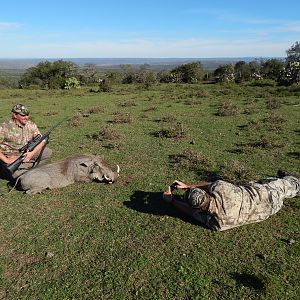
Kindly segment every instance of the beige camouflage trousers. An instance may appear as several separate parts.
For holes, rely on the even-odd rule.
[[[7,169],[5,164],[1,162],[0,163],[0,179],[12,180],[18,177],[24,173],[28,170],[35,166],[37,160],[40,154],[41,153],[36,153],[38,154],[35,154],[30,162],[22,163],[18,169],[11,175]],[[40,164],[44,164],[45,160],[50,158],[52,154],[52,150],[50,148],[46,147],[45,148],[42,153],[40,160]],[[21,155],[18,153],[13,154],[17,156]]]
[[[267,189],[270,202],[272,203],[272,210],[271,214],[274,214],[280,210],[283,205],[283,200],[287,198],[292,198],[300,195],[300,181],[298,178],[291,176],[287,176],[281,179],[275,178],[269,178],[261,180],[258,182],[253,184],[252,186],[262,185]]]
[[[291,176],[287,176],[281,179],[277,178],[269,178],[253,183],[241,186],[237,186],[227,182],[219,180],[210,185],[208,194],[209,204],[205,211],[200,209],[195,211],[194,218],[213,230],[221,231],[243,225],[262,221],[276,213],[282,208],[284,199],[300,196],[300,182],[298,178]]]
[[[16,178],[18,177],[33,167],[34,167],[37,160],[40,154],[40,152],[34,155],[31,161],[24,163],[22,163],[18,169],[13,173],[13,177]],[[40,158],[40,163],[38,164],[43,164],[47,158],[48,160],[52,155],[52,151],[50,148],[46,147],[45,147]]]

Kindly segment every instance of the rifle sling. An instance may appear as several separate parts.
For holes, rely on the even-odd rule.
[[[33,168],[39,165],[39,164],[41,160],[42,155],[46,146],[48,143],[48,139],[46,139],[46,143],[45,141],[44,145],[41,150],[37,158],[34,162],[32,168]]]

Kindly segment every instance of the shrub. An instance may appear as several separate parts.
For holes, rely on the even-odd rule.
[[[75,63],[68,61],[59,60],[52,63],[48,61],[41,62],[34,67],[27,69],[25,73],[21,77],[20,82],[19,80],[19,85],[24,88],[28,87],[32,85],[37,85],[41,88],[47,88],[52,89],[63,88],[65,87],[65,83],[68,78],[75,77],[77,78],[78,74],[78,67]]]
[[[232,64],[224,64],[217,68],[214,72],[214,76],[216,81],[219,82],[233,82],[235,78],[234,71],[234,65]]]
[[[230,101],[226,100],[224,101],[222,101],[219,105],[217,113],[218,116],[235,116],[239,114],[239,110],[235,104]]]
[[[255,178],[255,173],[250,167],[245,165],[243,162],[236,160],[229,160],[222,166],[219,174],[221,179],[232,183],[239,184],[243,184],[247,183],[254,178]]]
[[[164,138],[172,138],[177,139],[185,137],[187,132],[186,128],[184,124],[180,122],[174,122],[174,123],[169,125],[168,127],[164,128],[159,131],[158,136]]]
[[[267,109],[275,109],[280,108],[282,104],[281,105],[281,101],[275,98],[272,98],[268,100],[267,101],[266,103]]]
[[[263,79],[261,80],[255,80],[250,82],[249,85],[255,87],[264,87],[268,86],[272,87],[276,86],[276,81],[271,79]]]
[[[176,82],[174,74],[173,74],[169,71],[162,71],[157,74],[157,78],[158,82],[163,83],[172,83]]]
[[[99,92],[111,92],[112,88],[110,82],[108,80],[104,79],[102,79],[101,81],[100,79],[99,88]]]
[[[83,117],[81,113],[76,113],[78,114],[74,115],[70,121],[71,126],[77,127],[82,126],[84,122],[83,121]]]
[[[103,113],[104,111],[105,110],[101,107],[97,107],[99,106],[95,107],[92,107],[87,110],[88,115],[89,114],[92,114]]]
[[[280,114],[272,112],[270,113],[262,120],[265,123],[269,123],[267,124],[273,125],[280,126],[280,123],[284,123],[288,120],[285,117]]]
[[[161,117],[160,121],[163,122],[170,123],[177,122],[177,117],[174,115],[170,114],[166,114],[166,115]]]
[[[177,168],[183,168],[192,171],[199,171],[202,169],[211,169],[213,165],[213,163],[211,159],[200,152],[192,150],[185,150],[184,152],[180,154],[172,155],[169,157],[171,165]]]
[[[112,123],[120,123],[118,124],[125,123],[132,123],[133,121],[133,117],[128,113],[117,113],[116,115],[115,113],[114,119],[113,117]]]
[[[192,98],[186,100],[185,103],[187,105],[200,105],[202,103],[201,100],[197,99],[194,95]]]
[[[175,78],[174,82],[192,83],[196,83],[201,81],[203,80],[204,72],[202,64],[199,62],[193,62],[187,64],[181,65],[171,71],[172,76]]]
[[[64,89],[65,89],[69,90],[73,88],[77,89],[75,88],[80,88],[80,84],[79,80],[75,77],[71,77],[66,79]]]
[[[101,141],[106,140],[116,140],[120,139],[120,136],[117,132],[117,131],[111,128],[107,127],[106,127],[99,131],[99,132],[88,135],[87,136],[88,138],[92,138],[92,139]]]
[[[124,103],[120,104],[120,106],[125,107],[134,107],[138,105],[133,101],[125,101],[127,102],[122,102]]]
[[[285,146],[280,141],[273,137],[267,136],[261,136],[259,141],[253,144],[254,147],[257,147],[265,149],[270,149],[279,148]]]
[[[140,69],[136,69],[130,66],[128,66],[125,70],[124,74],[123,75],[122,83],[127,84],[138,83],[143,84],[144,88],[148,88],[157,82],[157,78],[156,73],[153,72],[145,69],[141,67]]]
[[[1,78],[0,76],[0,89],[9,89],[13,88],[15,89],[20,87],[17,79],[8,77]]]

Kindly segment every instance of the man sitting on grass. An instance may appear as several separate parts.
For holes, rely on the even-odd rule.
[[[12,107],[11,111],[12,113],[11,118],[0,124],[0,178],[4,178],[10,180],[12,175],[7,171],[6,166],[14,162],[20,155],[19,149],[25,145],[33,138],[38,135],[41,135],[37,125],[29,119],[29,110],[24,104],[17,104]],[[52,150],[46,147],[46,141],[42,141],[33,151],[24,153],[25,158],[18,170],[13,175],[14,179],[37,164],[40,160],[44,160],[50,158],[52,154]]]
[[[186,184],[180,181],[176,180],[171,184],[163,194],[163,198],[166,202],[171,203],[179,210],[187,215],[192,217],[200,222],[207,227],[213,230],[222,231],[243,225],[262,221],[276,213],[282,208],[284,199],[300,196],[300,179],[287,173],[282,171],[278,171],[278,177],[267,178],[254,183],[250,183],[245,185],[237,186],[225,181],[219,180],[212,183]],[[185,190],[184,201],[175,198],[172,192],[174,189]]]

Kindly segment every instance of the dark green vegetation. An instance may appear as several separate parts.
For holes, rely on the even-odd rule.
[[[170,84],[154,85],[145,90],[143,85],[113,85],[109,93],[91,93],[89,89],[63,90],[0,90],[0,117],[8,116],[13,103],[22,102],[30,108],[32,117],[43,133],[61,118],[74,115],[72,120],[57,128],[51,137],[50,147],[54,150],[53,161],[75,153],[88,153],[101,154],[113,167],[117,162],[121,168],[121,176],[115,184],[77,184],[58,190],[48,191],[40,195],[30,196],[14,191],[8,194],[5,181],[0,181],[0,241],[1,269],[0,299],[299,299],[300,240],[299,229],[300,198],[286,200],[284,207],[278,214],[263,222],[242,227],[221,233],[212,232],[181,216],[169,205],[161,202],[161,192],[176,178],[189,182],[223,178],[237,183],[274,175],[280,167],[294,173],[299,171],[299,126],[300,86],[283,87],[227,84]]]
[[[70,89],[89,86],[93,87],[98,83],[98,89],[92,89],[93,92],[110,92],[112,84],[143,84],[144,88],[149,89],[152,85],[160,83],[180,83],[221,82],[225,83],[234,82],[239,84],[247,82],[259,86],[288,86],[300,84],[300,42],[296,42],[286,51],[287,55],[285,60],[276,58],[268,59],[255,60],[247,62],[243,60],[230,62],[218,65],[212,70],[210,66],[199,61],[190,61],[178,66],[167,65],[163,68],[156,65],[151,65],[147,63],[135,65],[127,64],[119,64],[119,71],[114,68],[109,69],[97,67],[95,64],[86,64],[82,66],[77,65],[74,61],[66,61],[62,60],[52,61],[41,61],[24,71],[13,74],[13,69],[9,70],[2,67],[0,59],[0,89],[19,87],[21,89]]]

